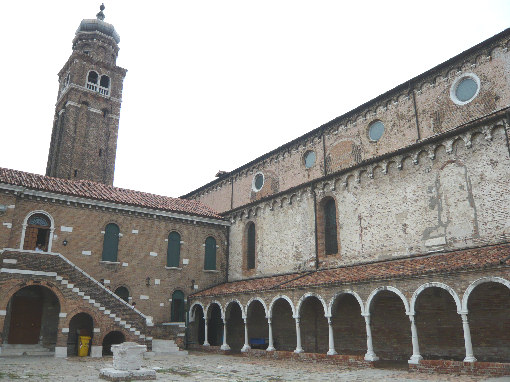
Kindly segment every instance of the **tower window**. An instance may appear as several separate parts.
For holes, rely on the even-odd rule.
[[[99,149],[99,157],[103,156],[102,155],[102,149]]]
[[[74,172],[74,176],[76,179],[78,172],[79,171],[75,169]]]
[[[108,76],[104,75],[102,75],[100,80],[99,93],[104,95],[107,96],[109,95],[110,82],[110,78]]]
[[[90,71],[87,77],[87,89],[95,91],[99,90],[98,89],[98,83],[99,77],[96,71]]]

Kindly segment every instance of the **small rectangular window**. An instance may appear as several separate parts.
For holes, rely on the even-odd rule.
[[[77,177],[78,170],[75,169],[74,172],[74,177]]]

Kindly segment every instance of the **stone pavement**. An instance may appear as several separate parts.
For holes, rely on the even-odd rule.
[[[158,356],[145,360],[145,366],[156,368],[158,381],[226,381],[233,382],[256,381],[281,382],[286,381],[337,381],[341,382],[364,381],[378,382],[383,381],[399,381],[403,382],[432,381],[470,382],[478,381],[510,382],[510,378],[485,378],[468,376],[446,375],[436,375],[416,373],[410,373],[404,370],[358,369],[320,363],[304,362],[289,360],[249,359],[238,356],[228,356],[205,353],[192,352],[188,355],[170,355]],[[99,370],[107,365],[112,365],[112,358],[97,359],[76,357],[65,359],[47,357],[25,356],[23,357],[0,357],[0,381],[15,381],[24,379],[31,382],[44,381],[58,382],[63,381],[82,382],[99,381]]]

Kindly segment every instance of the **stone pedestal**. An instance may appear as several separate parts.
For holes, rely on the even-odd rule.
[[[113,367],[101,369],[100,374],[101,378],[113,381],[146,380],[156,380],[156,373],[154,369],[142,368],[143,356],[147,349],[145,345],[140,345],[133,342],[126,342],[119,345],[112,345],[113,359]]]

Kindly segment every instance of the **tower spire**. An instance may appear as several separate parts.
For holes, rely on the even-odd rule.
[[[96,14],[97,19],[103,21],[104,21],[105,17],[104,13],[103,12],[104,8],[105,9],[104,3],[102,3],[100,7],[100,12]]]

